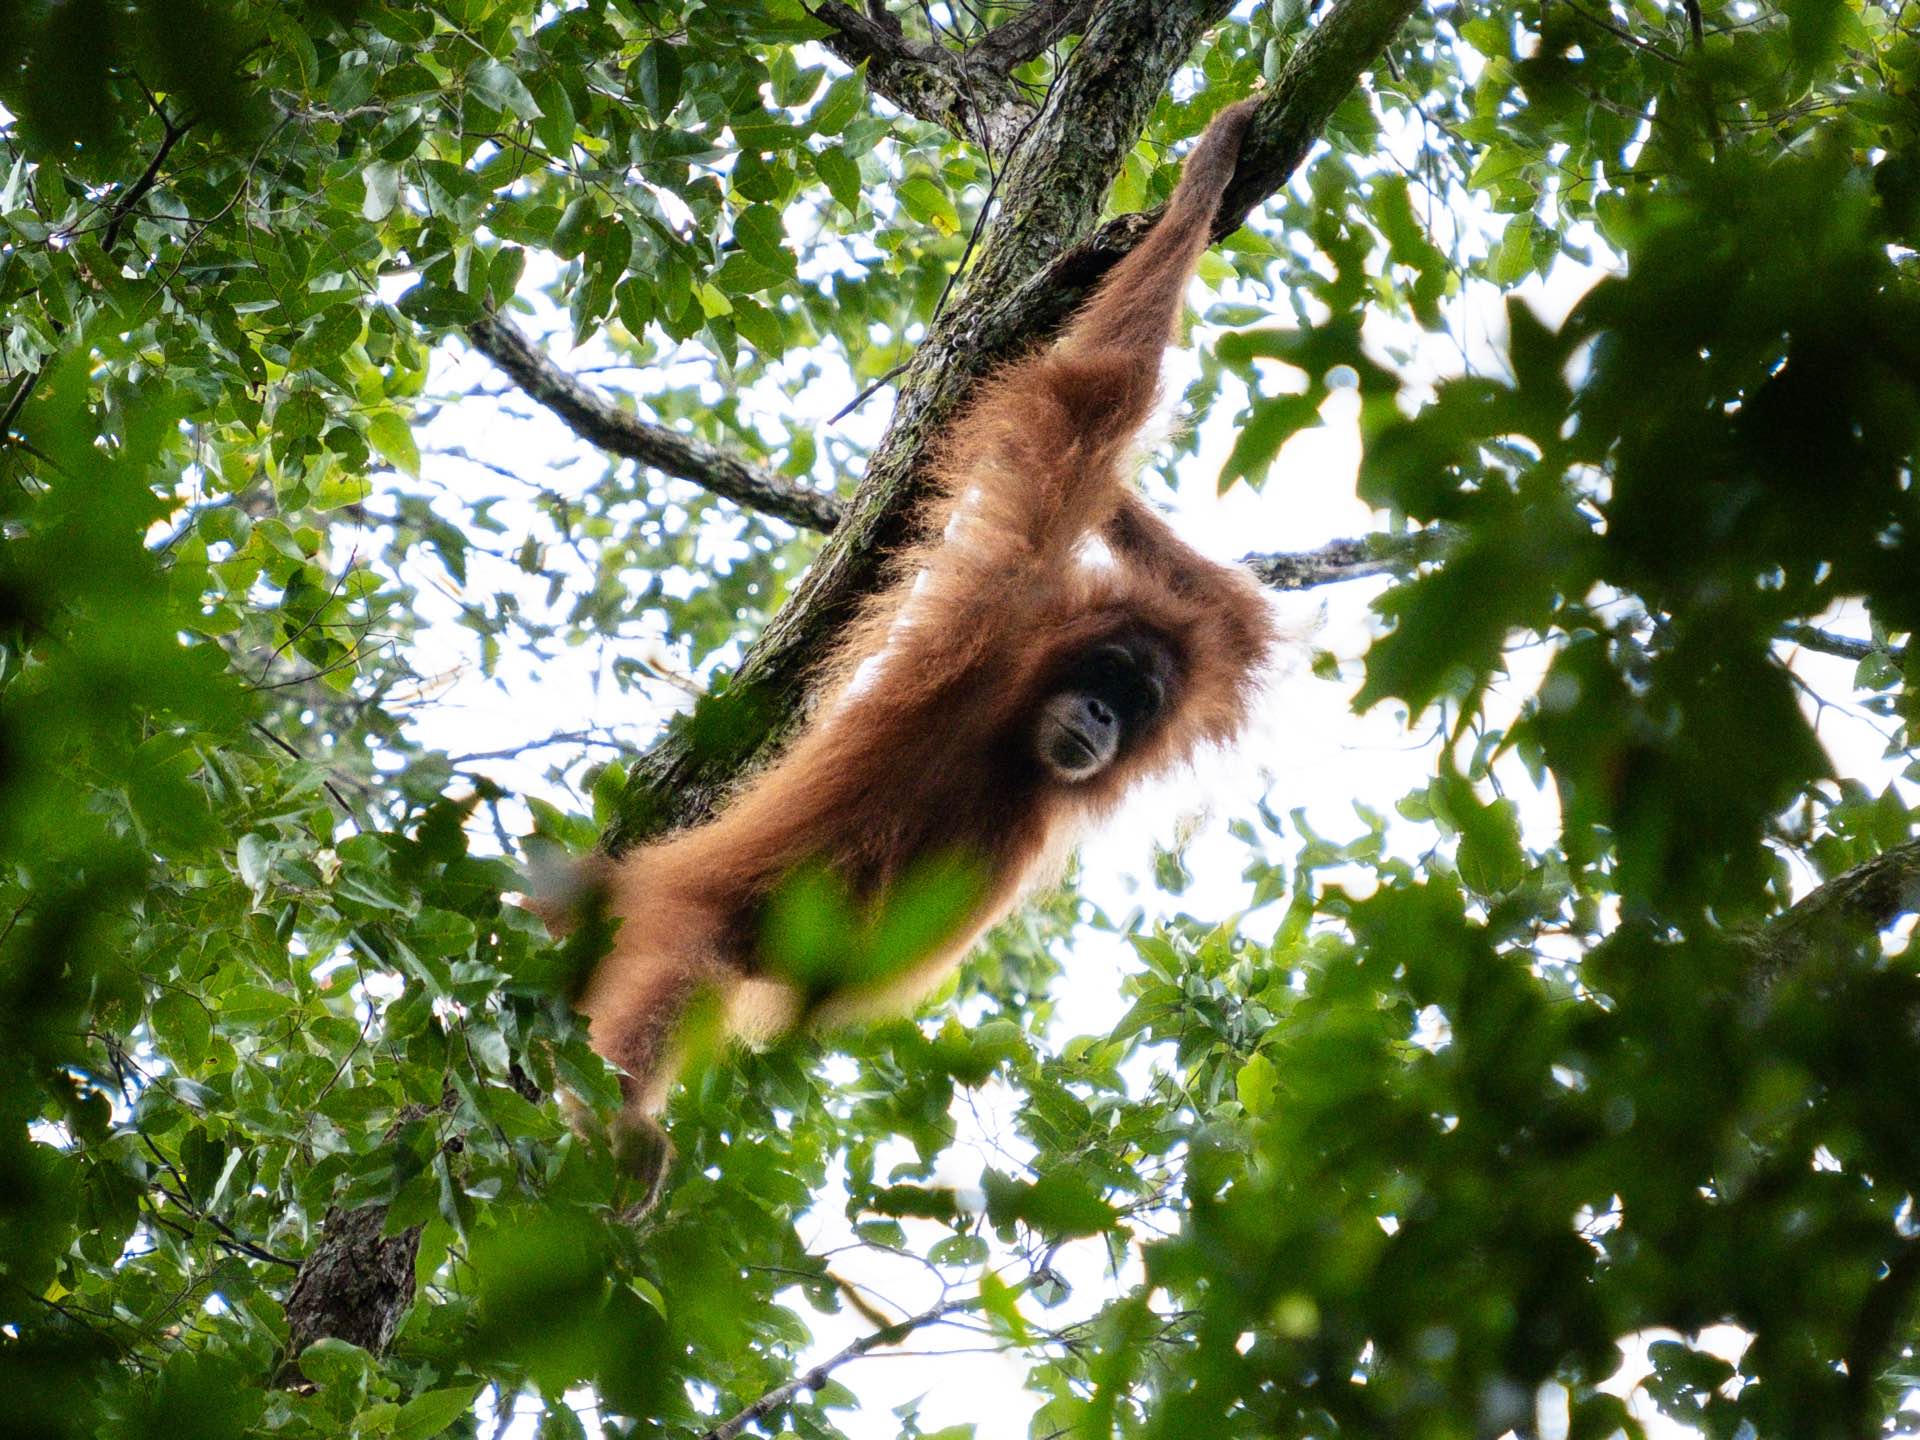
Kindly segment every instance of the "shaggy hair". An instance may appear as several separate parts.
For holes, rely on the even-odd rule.
[[[773,764],[747,782],[712,821],[597,864],[594,883],[619,931],[581,998],[595,1048],[629,1076],[624,1126],[650,1131],[675,1076],[674,1033],[691,999],[706,988],[721,992],[733,1032],[760,1041],[807,1016],[825,1021],[906,1008],[951,971],[977,937],[1055,870],[1085,826],[1110,812],[1130,787],[1236,735],[1275,633],[1267,599],[1244,570],[1212,562],[1183,543],[1129,484],[1140,433],[1155,411],[1161,364],[1250,118],[1251,100],[1225,110],[1193,149],[1165,213],[1141,244],[1109,274],[1056,343],[994,373],[940,445],[936,481],[916,532],[928,538],[894,558],[888,583],[865,607],[825,670],[814,715]],[[877,984],[801,992],[770,969],[765,923],[771,895],[798,870],[825,872],[871,922],[905,879],[943,861],[965,866],[973,897],[906,964]],[[1120,637],[1142,637],[1173,662],[1160,717],[1096,776],[1070,784],[1043,764],[1034,743],[1041,708],[1093,648]],[[1103,545],[1110,564],[1088,558]]]

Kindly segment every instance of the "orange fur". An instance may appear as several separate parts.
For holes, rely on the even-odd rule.
[[[599,864],[597,879],[620,930],[581,999],[596,1049],[628,1072],[628,1123],[649,1127],[674,1078],[673,1032],[691,996],[709,985],[727,994],[732,1029],[764,1039],[796,1022],[805,1002],[768,973],[759,929],[767,896],[799,866],[820,865],[876,912],[905,873],[930,857],[961,856],[984,878],[974,902],[922,957],[876,992],[817,995],[816,1019],[909,1005],[951,970],[975,939],[1063,856],[1083,826],[1111,811],[1129,787],[1238,732],[1274,633],[1266,599],[1246,572],[1209,561],[1184,544],[1128,484],[1139,433],[1154,409],[1163,355],[1239,149],[1252,101],[1226,110],[1193,150],[1167,211],[1146,238],[1105,280],[1056,345],[998,371],[944,441],[919,543],[894,559],[890,584],[867,605],[824,672],[818,710],[777,761],[742,787],[713,821]],[[1071,786],[1047,774],[1032,752],[1037,712],[1074,656],[1129,628],[1164,640],[1177,665],[1164,720],[1103,773]],[[1087,564],[1078,552],[1097,536],[1115,563]]]

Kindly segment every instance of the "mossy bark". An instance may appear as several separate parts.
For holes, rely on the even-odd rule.
[[[952,304],[936,322],[903,378],[894,416],[838,526],[790,601],[763,631],[724,695],[713,698],[691,722],[675,726],[636,767],[619,813],[602,840],[614,854],[649,836],[706,817],[737,779],[765,758],[804,712],[807,673],[880,578],[884,556],[906,538],[915,502],[923,492],[932,444],[987,370],[1052,334],[1090,289],[1150,226],[1153,216],[1127,216],[1096,230],[1106,195],[1171,78],[1205,32],[1231,9],[1227,0],[1117,0],[1100,7],[1002,178],[999,213]],[[1341,0],[1302,43],[1257,121],[1228,198],[1222,229],[1234,228],[1295,169],[1332,110],[1415,9],[1415,0]]]

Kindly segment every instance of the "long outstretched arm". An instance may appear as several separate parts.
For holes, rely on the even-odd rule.
[[[949,438],[946,485],[962,524],[943,558],[926,557],[930,568],[1029,566],[1050,574],[1083,536],[1104,526],[1123,493],[1138,434],[1155,407],[1163,354],[1175,330],[1187,285],[1208,238],[1258,98],[1223,109],[1190,153],[1172,198],[1145,240],[1105,278],[1054,346],[1008,367],[986,382],[979,400]]]
[[[1079,310],[1059,341],[1058,352],[1065,356],[1123,356],[1140,369],[1150,406],[1163,352],[1175,333],[1187,284],[1208,243],[1221,198],[1233,174],[1246,131],[1262,98],[1257,96],[1230,105],[1217,116],[1185,160],[1179,182],[1162,215],[1143,242],[1105,277],[1085,306]],[[1147,418],[1145,405],[1134,419],[1136,425]]]

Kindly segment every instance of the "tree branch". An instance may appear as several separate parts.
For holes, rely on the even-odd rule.
[[[153,106],[163,125],[163,138],[148,166],[112,207],[111,216],[101,239],[102,250],[110,254],[114,250],[123,226],[134,209],[157,184],[161,171],[172,150],[194,125],[194,117],[188,116],[177,127],[155,101]]]
[[[1776,973],[1802,962],[1837,943],[1852,943],[1885,929],[1900,917],[1920,910],[1920,839],[1893,847],[1824,882],[1764,928],[1764,944]]]
[[[639,419],[541,354],[510,320],[496,314],[468,328],[468,339],[530,396],[545,405],[583,439],[606,450],[701,485],[738,504],[816,531],[832,532],[847,512],[842,500],[830,494],[806,489],[776,472],[754,465],[702,441]],[[1430,551],[1430,534],[1340,539],[1309,551],[1250,554],[1241,560],[1265,586],[1282,591],[1297,591],[1401,570]],[[494,755],[454,757],[456,761],[498,757]],[[1827,648],[1801,636],[1794,636],[1813,648]]]
[[[699,439],[644,420],[619,407],[612,399],[580,382],[539,351],[508,318],[495,313],[467,327],[466,338],[532,398],[550,410],[582,438],[614,454],[629,458],[674,477],[690,480],[737,504],[777,517],[802,528],[828,532],[838,523],[842,505],[832,495],[811,489],[771,469],[749,463]]]
[[[1881,646],[1869,641],[1835,634],[1808,624],[1792,624],[1782,627],[1779,638],[1806,649],[1855,661],[1865,660],[1875,653],[1885,654],[1895,665],[1904,664],[1907,648]]]
[[[1418,0],[1345,0],[1329,9],[1321,23],[1302,40],[1250,127],[1212,231],[1217,241],[1237,230],[1262,203],[1286,183],[1319,136],[1334,109],[1418,7]],[[1004,311],[1035,317],[1047,332],[1058,326],[1106,272],[1127,255],[1158,219],[1158,210],[1116,217],[1037,271],[1007,299]]]
[[[759,510],[807,529],[831,533],[847,512],[839,497],[797,486],[791,480],[696,439],[639,419],[541,354],[510,320],[496,314],[468,328],[468,338],[523,390],[549,408],[586,442],[703,486],[745,508]],[[1431,534],[1407,536],[1376,536],[1333,541],[1309,551],[1250,554],[1242,560],[1263,584],[1280,591],[1297,591],[1401,570],[1430,551]],[[504,751],[453,757],[457,763],[478,758],[498,758]],[[563,735],[554,739],[587,738]]]
[[[1920,840],[1912,840],[1893,847],[1825,881],[1784,912],[1760,926],[1731,931],[1732,937],[1748,958],[1744,979],[1753,998],[1763,1006],[1770,1004],[1777,986],[1853,952],[1905,915],[1920,912]]]
[[[535,750],[557,747],[601,748],[618,750],[628,748],[608,732],[592,730],[555,731],[543,737],[491,750],[448,755],[447,760],[450,765],[463,766],[490,760],[518,759]]]
[[[1036,109],[1007,78],[1013,63],[999,64],[997,53],[977,64],[974,51],[955,50],[906,36],[899,23],[877,6],[873,15],[864,14],[839,0],[824,0],[812,10],[815,17],[835,28],[824,44],[849,65],[865,65],[868,86],[902,111],[976,142],[992,157],[1005,157],[1033,118]]]
[[[795,1379],[772,1389],[730,1418],[706,1432],[701,1440],[736,1440],[748,1427],[788,1404],[803,1390],[817,1390],[823,1386],[832,1372],[848,1362],[881,1347],[896,1344],[914,1332],[951,1314],[974,1308],[979,1302],[970,1299],[946,1302],[922,1313],[862,1336]]]
[[[261,1261],[298,1269],[301,1261],[277,1254],[242,1235],[217,1217],[203,1210],[192,1201],[186,1179],[144,1131],[136,1131],[147,1149],[174,1180],[177,1190],[157,1181],[153,1186],[187,1214],[218,1232],[214,1239],[217,1245]],[[155,1207],[151,1217],[165,1224],[174,1224]],[[195,1233],[190,1228],[174,1225],[175,1229],[191,1238]]]
[[[636,418],[547,358],[505,317],[495,315],[469,328],[469,339],[532,397],[546,405],[583,439],[606,450],[701,485],[738,504],[816,531],[832,532],[847,512],[842,500],[831,494],[803,489],[786,478],[694,438]],[[1332,541],[1311,551],[1250,554],[1241,560],[1263,584],[1278,591],[1297,591],[1401,570],[1430,551],[1430,533],[1406,536],[1376,536]],[[456,763],[505,755],[516,751],[452,757]],[[553,741],[591,738],[562,734]],[[1816,642],[1795,636],[1816,649]]]
[[[861,599],[879,584],[884,555],[908,537],[909,518],[925,483],[931,448],[984,372],[1051,334],[1123,251],[1090,252],[1079,242],[1093,230],[1109,187],[1170,79],[1207,27],[1227,12],[1230,0],[1109,0],[1099,5],[1004,175],[1001,210],[956,300],[940,315],[904,378],[893,418],[837,528],[791,599],[760,636],[719,704],[729,715],[674,728],[636,767],[621,810],[601,841],[613,853],[663,829],[703,817],[734,778],[782,736],[801,706],[808,665],[828,648]],[[1262,108],[1229,195],[1226,229],[1236,228],[1263,196],[1282,184],[1334,107],[1417,6],[1417,0],[1336,0],[1302,44]],[[1128,231],[1136,239],[1151,221],[1135,217]]]
[[[1434,551],[1440,538],[1438,530],[1396,535],[1383,534],[1330,541],[1312,551],[1248,554],[1240,560],[1264,586],[1287,593],[1389,573],[1402,573]]]
[[[1005,73],[1034,58],[1067,35],[1084,30],[1096,6],[1096,0],[1031,0],[1027,7],[1017,15],[990,30],[970,48],[970,56]]]
[[[0,407],[0,443],[12,438],[12,425],[31,394],[41,372],[37,368],[22,371],[4,405]]]

